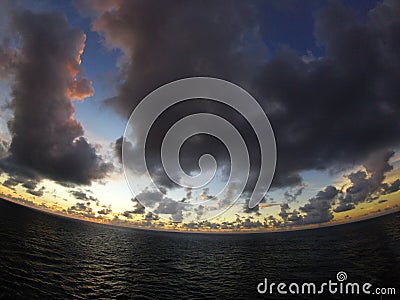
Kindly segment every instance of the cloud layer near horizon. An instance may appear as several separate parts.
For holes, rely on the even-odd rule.
[[[278,151],[278,163],[273,188],[290,188],[293,192],[283,194],[288,204],[282,205],[280,217],[289,224],[312,224],[331,221],[334,213],[352,210],[360,203],[375,200],[376,196],[399,191],[399,181],[384,183],[385,175],[390,169],[389,160],[400,143],[400,101],[400,18],[400,3],[388,0],[381,2],[361,21],[350,7],[335,2],[317,13],[315,21],[315,41],[324,52],[319,58],[311,53],[305,55],[287,47],[271,53],[261,31],[263,12],[257,10],[259,2],[241,1],[184,1],[118,0],[101,1],[75,1],[75,6],[92,19],[93,29],[103,37],[106,45],[124,51],[119,61],[117,95],[104,103],[126,119],[145,95],[164,84],[177,79],[192,76],[213,76],[229,80],[247,89],[261,104],[270,119],[276,135]],[[113,167],[97,153],[95,146],[85,139],[83,126],[74,116],[75,110],[73,101],[80,101],[94,93],[90,80],[84,76],[79,60],[85,45],[85,35],[81,30],[70,28],[65,17],[59,13],[37,13],[16,10],[11,16],[11,34],[19,38],[19,48],[9,45],[0,48],[0,77],[12,81],[12,95],[10,105],[13,115],[9,123],[10,145],[0,140],[0,168],[12,176],[2,184],[12,187],[20,184],[31,194],[41,196],[44,191],[36,185],[41,178],[49,178],[64,184],[90,184],[93,180],[104,179]],[[173,108],[154,125],[148,147],[149,166],[154,177],[163,188],[171,189],[175,187],[160,168],[160,144],[165,133],[176,120],[191,113],[208,112],[220,115],[234,124],[245,137],[251,156],[252,168],[246,192],[251,191],[258,174],[257,165],[259,161],[258,143],[248,123],[235,112],[222,105],[215,106],[207,101],[196,99],[187,104]],[[329,184],[294,211],[288,206],[303,194],[304,184],[301,173],[308,170],[342,170],[358,164],[366,169],[349,174],[350,186],[345,191]],[[198,157],[209,152],[216,157],[223,174],[228,171],[229,157],[222,143],[206,136],[200,136],[184,144],[181,157],[183,168],[189,172],[198,170]],[[166,205],[158,207],[156,212],[170,215],[173,221],[182,221],[182,211],[168,198]],[[137,203],[135,209],[127,211],[127,215],[145,214],[144,208]],[[250,210],[246,205],[242,212],[259,214],[259,207]],[[120,154],[122,139],[115,143],[116,154]],[[83,194],[72,193],[80,201],[88,200]],[[73,207],[76,211],[88,209],[84,204]],[[187,191],[186,201],[190,200],[192,191]],[[200,210],[193,213],[200,215],[204,213]]]

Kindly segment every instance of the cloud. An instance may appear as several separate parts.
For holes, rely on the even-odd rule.
[[[355,208],[354,204],[350,203],[342,203],[344,202],[340,203],[340,205],[336,207],[333,211],[337,213],[346,211],[351,210]]]
[[[115,9],[119,8],[120,4],[123,1],[119,0],[73,0],[72,2],[75,7],[78,8],[81,13],[85,16],[91,16],[108,11],[111,11]]]
[[[303,183],[301,186],[296,189],[293,189],[289,191],[285,191],[284,196],[285,199],[288,203],[295,202],[300,195],[301,197],[301,195],[303,191],[306,186]]]
[[[397,83],[400,72],[400,46],[398,42],[400,35],[400,21],[395,12],[399,10],[399,3],[385,1],[370,12],[368,19],[361,23],[350,8],[335,2],[317,14],[315,29],[316,41],[325,51],[325,55],[318,59],[305,63],[298,54],[291,50],[283,50],[265,64],[254,85],[257,97],[268,113],[276,135],[278,152],[277,172],[274,181],[278,186],[287,185],[287,179],[304,170],[317,170],[363,162],[371,153],[399,145],[400,139],[399,131],[400,123],[397,113],[400,107],[398,101],[399,87]]]
[[[77,202],[76,204],[67,209],[68,214],[77,214],[86,217],[91,218],[95,218],[95,213],[94,213],[92,208],[87,203]]]
[[[26,190],[27,192],[28,193],[35,196],[39,197],[43,196],[45,188],[43,185],[41,188],[37,190],[27,188],[29,189]]]
[[[137,198],[133,199],[133,202],[137,202],[135,210],[128,212],[132,214],[135,213],[144,213],[144,207],[151,209],[155,213],[153,214],[161,215],[165,218],[170,218],[174,222],[183,222],[183,211],[185,210],[185,206],[182,202],[178,202],[156,191],[151,191],[147,189],[137,195]],[[142,203],[141,203],[136,199],[141,199]]]
[[[281,205],[281,210],[279,214],[279,216],[284,220],[282,221],[286,221],[289,215],[288,211],[290,208],[288,204],[286,203],[285,203]]]
[[[181,202],[189,201],[192,200],[192,188],[185,188],[185,193],[186,191],[185,198],[184,196],[181,200]]]
[[[83,200],[87,200],[87,196],[86,193],[79,191],[72,191],[71,193],[76,199]]]
[[[156,214],[160,214],[181,215],[182,211],[182,210],[179,209],[179,203],[169,198],[164,197],[164,198],[159,204],[154,212]]]
[[[205,214],[206,210],[205,206],[201,205],[198,206],[198,207],[193,210],[195,211],[197,220],[200,220],[203,215]]]
[[[212,195],[210,195],[210,190],[207,186],[207,188],[203,188],[203,189],[200,195],[199,194],[199,199],[204,200],[210,200],[214,198],[214,196]]]
[[[34,180],[30,180],[29,177],[27,177],[22,174],[13,174],[13,175],[3,182],[2,185],[9,188],[13,188],[17,186],[17,185],[21,185],[28,190],[35,190],[38,182]]]
[[[251,219],[247,218],[241,223],[241,226],[246,229],[256,228],[260,228],[262,225],[263,224],[259,221],[252,221]]]
[[[73,80],[69,88],[68,89],[67,94],[68,98],[76,100],[82,100],[86,98],[94,95],[94,90],[92,86],[92,83],[88,78],[84,77],[80,77]]]
[[[97,9],[97,4],[89,1],[77,5],[85,10],[92,6],[91,11],[98,11],[93,21],[93,29],[103,36],[108,47],[122,49],[125,55],[120,61],[122,84],[117,87],[118,95],[105,102],[126,119],[143,97],[156,88],[170,81],[190,76],[213,76],[232,80],[237,83],[244,83],[251,77],[258,62],[265,53],[259,49],[265,47],[258,30],[256,10],[251,3],[239,1],[184,1],[173,1],[166,3],[154,1],[120,1],[119,5],[110,9]],[[230,121],[246,133],[253,134],[253,143],[255,139],[254,133],[244,119],[239,117],[237,112],[231,111],[222,105],[215,107],[206,100],[196,99],[170,110],[158,120],[150,134],[147,147],[148,166],[155,181],[160,185],[170,189],[177,187],[167,177],[160,165],[159,148],[163,137],[172,123],[188,113],[201,111],[215,113],[226,114]],[[229,156],[224,146],[217,140],[205,134],[189,140],[183,145],[181,159],[183,169],[189,173],[198,171],[198,158],[206,152],[216,157],[220,171],[229,171],[224,166],[229,163]],[[117,157],[120,157],[121,139],[116,142]],[[258,171],[254,166],[252,180],[254,184]],[[258,146],[255,145],[253,161],[257,160]],[[136,170],[139,175],[144,171]]]
[[[108,208],[104,208],[98,211],[98,214],[101,215],[107,215],[112,213],[112,211],[111,207],[106,207]]]
[[[387,194],[394,193],[400,190],[400,179],[398,179],[396,180],[390,184],[384,184],[383,186],[384,190],[383,194]]]
[[[350,174],[347,176],[351,183],[351,184],[340,198],[339,207],[334,211],[338,210],[337,212],[354,208],[357,204],[368,201],[372,201],[378,198],[381,194],[385,194],[389,191],[395,191],[397,183],[396,181],[389,185],[383,182],[385,179],[385,174],[394,168],[389,163],[389,159],[394,155],[394,151],[381,151],[370,155],[363,165],[364,165],[365,171],[361,170]]]
[[[9,78],[17,61],[18,52],[16,48],[11,48],[8,44],[10,43],[6,43],[0,46],[0,79]]]
[[[144,214],[145,212],[145,207],[135,198],[131,200],[133,201],[132,202],[136,203],[135,208],[134,210],[129,213],[136,214]]]
[[[9,150],[10,156],[1,160],[0,167],[7,172],[12,172],[17,168],[31,170],[54,180],[79,184],[90,184],[91,180],[102,179],[113,166],[103,161],[102,157],[97,154],[95,148],[83,137],[84,131],[83,127],[74,117],[75,108],[71,100],[76,99],[80,100],[94,93],[90,82],[83,74],[80,64],[80,58],[85,46],[85,34],[79,30],[70,28],[64,15],[57,13],[35,13],[28,11],[14,11],[11,16],[11,21],[10,25],[16,38],[20,43],[19,55],[13,67],[12,95],[11,104],[14,114],[8,125],[12,139]]]
[[[120,62],[121,74],[125,81],[118,87],[118,95],[105,102],[126,118],[143,97],[156,88],[173,80],[190,76],[214,76],[230,80],[247,88],[259,101],[267,113],[275,131],[279,156],[273,187],[277,188],[300,185],[302,181],[300,173],[305,170],[317,170],[340,167],[363,162],[371,153],[399,145],[400,122],[397,113],[400,107],[398,102],[400,67],[400,47],[397,41],[400,36],[400,22],[395,12],[399,10],[399,4],[387,0],[376,6],[369,14],[365,22],[358,21],[349,7],[334,2],[317,14],[315,29],[316,42],[325,50],[325,55],[317,58],[311,53],[307,53],[307,59],[289,48],[280,51],[272,58],[265,62],[266,48],[258,32],[260,25],[255,9],[256,3],[231,1],[229,7],[222,1],[193,1],[161,3],[150,1],[119,1],[117,5],[99,7],[98,2],[86,1],[80,7],[94,11],[93,29],[103,35],[108,47],[123,49],[125,56]],[[174,187],[161,170],[158,155],[161,139],[174,120],[193,112],[205,111],[222,115],[234,124],[248,139],[249,148],[254,152],[251,156],[252,166],[256,166],[258,161],[256,140],[243,119],[223,106],[214,106],[203,100],[196,100],[187,105],[171,109],[166,117],[159,120],[149,144],[149,165],[158,183],[170,188]],[[181,157],[182,166],[189,172],[198,168],[196,157],[210,151],[223,166],[229,162],[224,148],[211,138],[201,137],[196,141],[188,141]],[[259,171],[255,168],[251,170],[250,179],[245,191],[251,190]]]
[[[151,212],[148,212],[145,216],[145,220],[150,221],[155,221],[159,220],[159,217]]]
[[[277,223],[275,219],[271,218],[270,217],[270,221],[277,226],[288,225],[299,225],[303,223],[303,217],[299,211],[295,209],[296,210],[290,211],[289,203],[285,203],[281,205],[281,210],[278,215],[282,218],[283,222],[284,223]]]
[[[174,79],[182,78],[191,75],[209,73],[230,76],[240,74],[244,77],[249,59],[243,56],[240,50],[242,36],[248,31],[255,30],[253,18],[257,16],[251,6],[237,1],[223,2],[207,1],[199,2],[193,1],[161,3],[156,1],[120,1],[119,9],[109,10],[102,10],[100,15],[93,21],[93,28],[104,35],[106,41],[110,47],[121,48],[129,59],[129,63],[125,83],[120,89],[118,97],[109,100],[109,104],[113,106],[123,115],[127,117],[140,100],[155,88]],[[153,18],[156,11],[158,18]]]
[[[0,136],[0,159],[1,159],[8,155],[8,149],[9,145],[8,145],[7,141],[3,140]]]
[[[19,184],[21,183],[12,178],[10,178],[6,180],[1,184],[4,186],[9,188],[13,188]]]
[[[70,191],[70,194],[76,198],[78,200],[82,200],[87,202],[88,201],[92,201],[98,203],[99,203],[99,200],[91,195],[89,195],[86,193],[80,190],[72,190],[74,191]]]
[[[119,162],[122,163],[122,151],[123,137],[121,137],[117,139],[114,144],[114,150],[115,154],[118,159]]]
[[[306,214],[303,217],[303,222],[306,224],[311,224],[328,222],[332,220],[333,216],[331,207],[334,199],[337,195],[339,191],[333,186],[328,186],[323,190],[319,191],[316,196],[310,199],[308,203],[298,209],[302,212]]]
[[[291,215],[286,219],[293,224],[301,224],[303,221],[303,217],[300,213],[299,211],[295,210],[291,213]]]
[[[38,182],[30,180],[29,180],[25,182],[21,185],[25,188],[33,190],[36,189]]]
[[[249,203],[250,199],[246,199],[244,204],[243,207],[243,212],[246,213],[255,213],[256,215],[260,215],[259,208],[260,208],[259,205],[254,206],[256,207],[250,208],[249,207]],[[265,202],[265,198],[264,201],[261,202]]]
[[[132,219],[132,211],[124,211],[121,215],[128,219]]]
[[[394,168],[388,163],[394,152],[392,151],[379,151],[369,155],[363,163],[364,170],[353,172],[346,176],[351,182],[344,192],[332,186],[326,187],[323,191],[319,191],[316,196],[308,200],[308,203],[298,209],[304,213],[303,218],[304,223],[309,224],[328,222],[334,218],[332,211],[338,213],[355,209],[358,204],[365,202],[370,202],[376,200],[382,195],[396,191],[399,184],[398,179],[390,184],[384,183],[385,178],[385,174]]]
[[[277,228],[277,227],[281,227],[282,226],[282,222],[275,217],[276,216],[271,215],[266,218],[268,220],[266,220],[269,225],[269,226]]]

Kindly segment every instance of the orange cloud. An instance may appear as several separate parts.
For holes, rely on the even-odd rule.
[[[82,33],[81,37],[81,41],[78,45],[76,50],[76,54],[73,59],[66,62],[66,67],[68,71],[70,78],[69,77],[70,82],[69,86],[66,92],[67,97],[72,100],[83,100],[86,98],[94,95],[94,90],[91,81],[86,77],[81,75],[81,56],[84,52],[86,37],[86,35]]]
[[[74,100],[83,100],[86,98],[94,95],[94,90],[92,86],[92,82],[88,79],[85,77],[80,77],[74,79],[71,85],[68,89],[67,93],[67,97]]]

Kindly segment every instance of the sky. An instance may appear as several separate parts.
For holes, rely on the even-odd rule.
[[[400,198],[400,101],[400,42],[400,4],[396,1],[159,1],[117,0],[43,1],[2,1],[0,5],[0,191],[3,198],[50,212],[90,221],[159,230],[234,232],[287,230],[334,225],[374,217],[399,210]],[[146,95],[163,85],[176,80],[196,76],[206,76],[227,80],[247,90],[258,102],[268,117],[275,134],[277,153],[276,173],[268,192],[260,204],[250,210],[248,203],[259,174],[260,148],[253,130],[243,117],[233,110],[205,99],[193,99],[170,108],[155,123],[146,146],[146,162],[154,181],[162,192],[162,196],[144,187],[139,195],[133,195],[125,179],[121,157],[122,139],[129,116]],[[198,159],[205,153],[213,155],[218,163],[217,176],[209,187],[198,189],[179,188],[167,178],[160,161],[160,145],[168,129],[181,118],[198,112],[211,113],[225,118],[245,137],[251,164],[248,180],[237,202],[221,215],[208,219],[213,213],[210,207],[185,205],[200,200],[212,200],[229,176],[230,164],[229,155],[222,143],[206,134],[187,139],[180,152],[181,167],[189,174],[199,172]],[[137,199],[141,196],[149,197],[155,203],[153,208],[144,207]],[[144,172],[133,166],[139,184]],[[228,191],[232,195],[238,192],[234,187]]]

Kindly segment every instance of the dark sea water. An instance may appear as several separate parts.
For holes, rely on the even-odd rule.
[[[336,279],[337,272],[346,271],[349,281],[371,282],[373,286],[397,288],[398,296],[383,296],[382,299],[400,299],[400,214],[394,214],[376,219],[335,227],[304,231],[266,234],[228,235],[215,235],[150,232],[92,224],[51,215],[0,200],[0,298],[7,299],[245,299],[354,299],[348,296],[324,294],[317,296],[298,296],[260,295],[255,288],[265,277],[275,282],[322,282]],[[358,299],[381,299],[378,295],[364,296]]]

